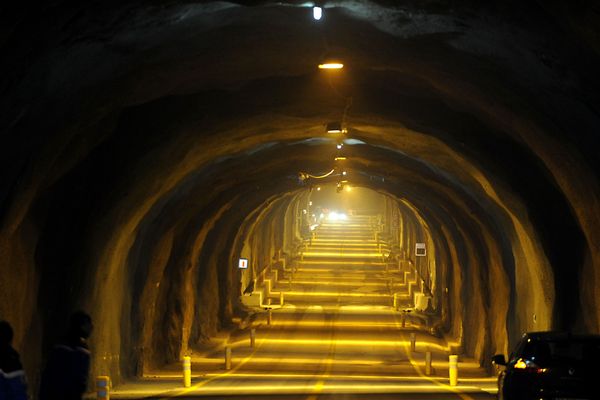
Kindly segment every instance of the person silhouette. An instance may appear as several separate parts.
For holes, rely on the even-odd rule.
[[[40,389],[40,400],[81,400],[87,388],[91,354],[87,342],[93,330],[92,318],[83,311],[77,311],[71,315],[68,331],[63,341],[54,347],[49,357],[45,368],[42,374]]]
[[[12,347],[13,331],[9,323],[5,321],[0,321],[0,400],[27,400],[27,389],[24,371],[21,364],[18,352]]]

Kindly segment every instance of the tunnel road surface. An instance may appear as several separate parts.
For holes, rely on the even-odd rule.
[[[459,380],[457,386],[450,386],[448,371],[448,355],[450,348],[445,339],[431,335],[421,320],[412,317],[402,323],[401,314],[394,305],[396,300],[406,307],[413,297],[410,293],[420,289],[414,285],[414,274],[399,269],[398,264],[390,265],[383,255],[389,244],[376,241],[372,226],[367,220],[356,217],[345,223],[323,224],[316,235],[291,268],[280,270],[271,276],[266,296],[272,310],[271,319],[265,309],[257,308],[253,319],[234,331],[224,333],[220,341],[215,339],[211,347],[195,349],[191,357],[192,369],[191,387],[183,388],[181,364],[174,364],[155,371],[145,371],[144,378],[139,381],[117,386],[112,398],[151,399],[171,398],[236,399],[458,399],[467,400],[492,398],[496,390],[496,379],[487,375],[475,360],[461,356],[459,362]],[[425,353],[431,351],[432,373],[427,376],[425,368]],[[225,347],[231,349],[231,367],[227,369],[224,361]],[[250,329],[255,330],[255,347],[250,342]],[[414,350],[410,341],[413,336],[417,339]]]
[[[177,397],[177,399],[227,400],[317,400],[481,400],[496,399],[495,395],[483,393],[457,394],[429,394],[399,393],[397,394],[391,393],[389,394],[323,394],[315,396],[297,395],[278,395],[240,396],[187,396]],[[173,397],[139,397],[135,398],[131,397],[130,399],[141,400],[155,400],[170,399]]]

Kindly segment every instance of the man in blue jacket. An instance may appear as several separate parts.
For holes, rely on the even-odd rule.
[[[82,311],[78,311],[71,316],[69,329],[66,336],[62,342],[55,346],[50,355],[43,373],[40,389],[40,400],[80,400],[87,389],[88,378],[90,366],[90,353],[87,340],[91,334],[93,327],[91,317]]]
[[[9,323],[5,321],[0,321],[0,400],[27,400],[27,390],[25,376],[19,357],[18,352],[12,347],[13,331]]]

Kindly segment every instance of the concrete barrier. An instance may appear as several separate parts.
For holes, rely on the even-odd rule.
[[[415,309],[419,311],[425,311],[429,309],[431,307],[432,297],[426,294],[422,293],[415,293]]]

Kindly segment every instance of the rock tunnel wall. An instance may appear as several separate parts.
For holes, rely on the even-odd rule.
[[[305,186],[297,179],[299,171],[329,171],[335,143],[344,139],[353,183],[385,194],[402,217],[397,240],[411,250],[416,240],[431,240],[436,274],[434,291],[447,334],[482,361],[495,352],[506,352],[524,331],[551,328],[600,333],[600,198],[598,152],[599,109],[598,54],[591,28],[566,10],[524,2],[512,11],[503,7],[419,9],[419,25],[408,16],[414,5],[396,9],[374,1],[364,8],[359,1],[330,8],[327,27],[314,29],[302,8],[235,4],[207,7],[171,2],[160,7],[126,2],[109,10],[56,3],[40,10],[10,9],[15,18],[2,26],[2,51],[9,56],[2,67],[0,174],[0,318],[11,321],[33,387],[48,350],[64,331],[69,312],[81,307],[91,312],[97,327],[91,342],[95,373],[131,376],[176,359],[242,314],[238,295],[250,281],[232,268],[240,254],[248,254],[256,274],[280,250],[290,256],[299,237],[297,217]],[[338,77],[320,75],[313,66],[329,51],[344,56],[350,69]],[[324,124],[346,112],[347,137],[325,135]],[[377,17],[393,13],[404,26]]]

